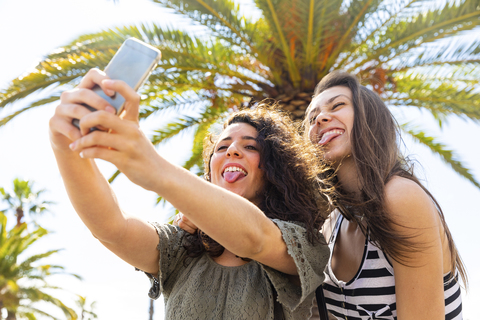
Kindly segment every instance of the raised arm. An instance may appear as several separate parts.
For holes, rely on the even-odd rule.
[[[448,243],[444,240],[444,231],[434,204],[425,192],[415,182],[395,176],[386,186],[387,204],[387,210],[392,214],[394,221],[399,224],[396,228],[402,235],[409,236],[418,249],[407,252],[407,258],[403,264],[391,259],[394,268],[398,319],[406,320],[411,319],[445,319],[443,279],[444,269],[448,271],[449,265]]]
[[[75,159],[79,163],[91,163],[89,159],[99,158],[112,163],[133,182],[162,196],[178,209],[196,225],[234,254],[256,260],[280,271],[291,274],[298,274],[293,260],[288,254],[280,229],[254,205],[242,197],[205,181],[186,170],[167,161],[158,154],[152,144],[139,128],[138,121],[139,96],[122,81],[102,81],[102,88],[117,92],[127,99],[126,113],[120,118],[109,112],[98,112],[75,115],[80,120],[81,135],[69,139],[74,141],[70,148],[75,152],[71,156],[81,155],[84,159]],[[149,226],[136,219],[125,217],[118,208],[113,197],[110,194],[111,200],[106,200],[113,213],[106,216],[102,214],[102,218],[90,218],[91,214],[81,214],[82,218],[93,233],[111,250],[129,263],[137,266],[147,254],[137,246],[126,241],[137,240],[147,234],[152,234]],[[92,183],[102,183],[101,196],[94,197],[101,200],[109,192],[105,181],[100,182],[98,170],[90,168],[88,182],[80,192],[75,186],[70,186],[78,195]],[[103,237],[101,223],[109,223],[112,218],[119,220],[115,224],[123,237]],[[154,273],[152,259],[148,259],[141,269]],[[110,129],[111,133],[96,131],[89,133],[89,128],[99,126]],[[80,103],[91,93],[76,99],[71,98],[72,103]],[[83,207],[89,205],[79,200],[71,200],[82,203],[77,210],[86,211]],[[90,78],[96,83],[103,78],[95,75]],[[135,249],[140,249],[131,260],[129,258]],[[142,244],[151,240],[149,235],[147,240],[141,240]],[[68,181],[75,181],[74,177],[69,177]],[[69,164],[65,161],[63,167]],[[77,175],[82,175],[81,170]]]
[[[102,80],[107,79],[103,73],[97,70],[91,70],[84,78],[76,89],[62,93],[61,102],[50,121],[50,140],[67,192],[72,204],[79,216],[95,237],[99,239],[104,245],[129,263],[143,270],[155,273],[158,269],[158,253],[156,249],[158,237],[152,226],[134,217],[129,216],[122,212],[108,183],[97,167],[93,159],[82,159],[78,152],[72,151],[69,145],[82,137],[81,132],[72,125],[72,118],[80,119],[92,113],[79,103],[85,103],[100,110],[94,113],[111,115],[116,111],[90,89],[97,83],[104,89],[106,94],[113,94],[103,87]],[[83,129],[83,134],[87,133]]]

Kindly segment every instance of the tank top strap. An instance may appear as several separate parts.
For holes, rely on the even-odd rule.
[[[338,218],[337,219],[332,233],[329,240],[329,243],[334,243],[336,242],[336,238],[338,234],[341,224],[344,218],[342,214],[339,214]]]

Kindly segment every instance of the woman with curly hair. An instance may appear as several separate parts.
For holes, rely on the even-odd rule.
[[[103,73],[93,69],[83,78],[78,88],[62,94],[60,104],[50,122],[50,138],[59,168],[72,204],[80,217],[96,238],[110,250],[130,264],[147,273],[153,282],[149,296],[155,300],[162,292],[166,301],[166,319],[306,319],[310,316],[314,292],[324,279],[323,271],[330,252],[318,230],[322,224],[328,211],[328,200],[317,191],[323,188],[317,176],[323,171],[316,157],[311,156],[316,150],[301,138],[288,118],[276,112],[258,107],[254,110],[236,112],[228,119],[220,135],[208,143],[205,156],[206,181],[184,169],[170,163],[160,156],[139,128],[138,120],[139,96],[122,81],[109,80]],[[133,182],[165,198],[201,230],[192,236],[177,227],[168,224],[148,223],[125,213],[121,210],[109,185],[96,166],[93,159],[102,159],[112,163]],[[99,85],[106,94],[116,92],[126,98],[125,113],[119,118],[110,106],[90,88]],[[79,119],[80,131],[72,125],[72,119]],[[84,105],[89,105],[99,111],[90,112]],[[94,127],[108,129],[90,131]]]
[[[462,306],[458,276],[466,283],[466,273],[441,209],[434,197],[419,181],[413,172],[413,166],[401,155],[398,145],[400,138],[398,127],[393,117],[384,103],[376,93],[361,85],[355,76],[341,71],[336,71],[326,76],[316,87],[313,100],[306,113],[306,138],[323,150],[325,163],[331,167],[322,175],[324,179],[334,179],[336,192],[334,201],[337,208],[330,218],[331,223],[325,223],[324,232],[332,253],[326,269],[326,277],[323,290],[328,311],[338,319],[462,319]]]

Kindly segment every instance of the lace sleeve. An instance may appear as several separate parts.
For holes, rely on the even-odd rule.
[[[175,283],[176,278],[181,270],[183,270],[183,262],[186,252],[183,246],[183,240],[185,233],[181,228],[166,224],[161,224],[154,222],[150,223],[154,226],[159,237],[159,242],[156,249],[159,251],[159,271],[157,277],[147,274],[151,282],[151,288],[149,292],[149,297],[156,300],[160,295],[163,292],[169,288],[168,283]]]
[[[281,231],[283,239],[287,246],[288,254],[293,258],[297,268],[301,286],[296,285],[290,281],[288,275],[267,266],[263,266],[278,295],[278,301],[290,311],[294,311],[299,305],[303,304],[304,308],[303,312],[307,312],[309,317],[315,290],[323,281],[325,277],[323,272],[329,258],[329,249],[322,235],[320,235],[320,242],[313,245],[307,239],[306,229],[298,224],[274,219],[273,221],[278,226]]]

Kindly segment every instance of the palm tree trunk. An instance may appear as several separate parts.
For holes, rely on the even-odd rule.
[[[150,299],[149,315],[149,320],[153,320],[154,308],[153,299]]]
[[[17,318],[16,319],[16,314],[13,312],[9,310],[7,310],[7,316],[6,320],[16,320]]]
[[[22,207],[17,207],[16,210],[17,226],[20,226],[22,222],[20,221],[22,220],[24,216],[24,212]]]

